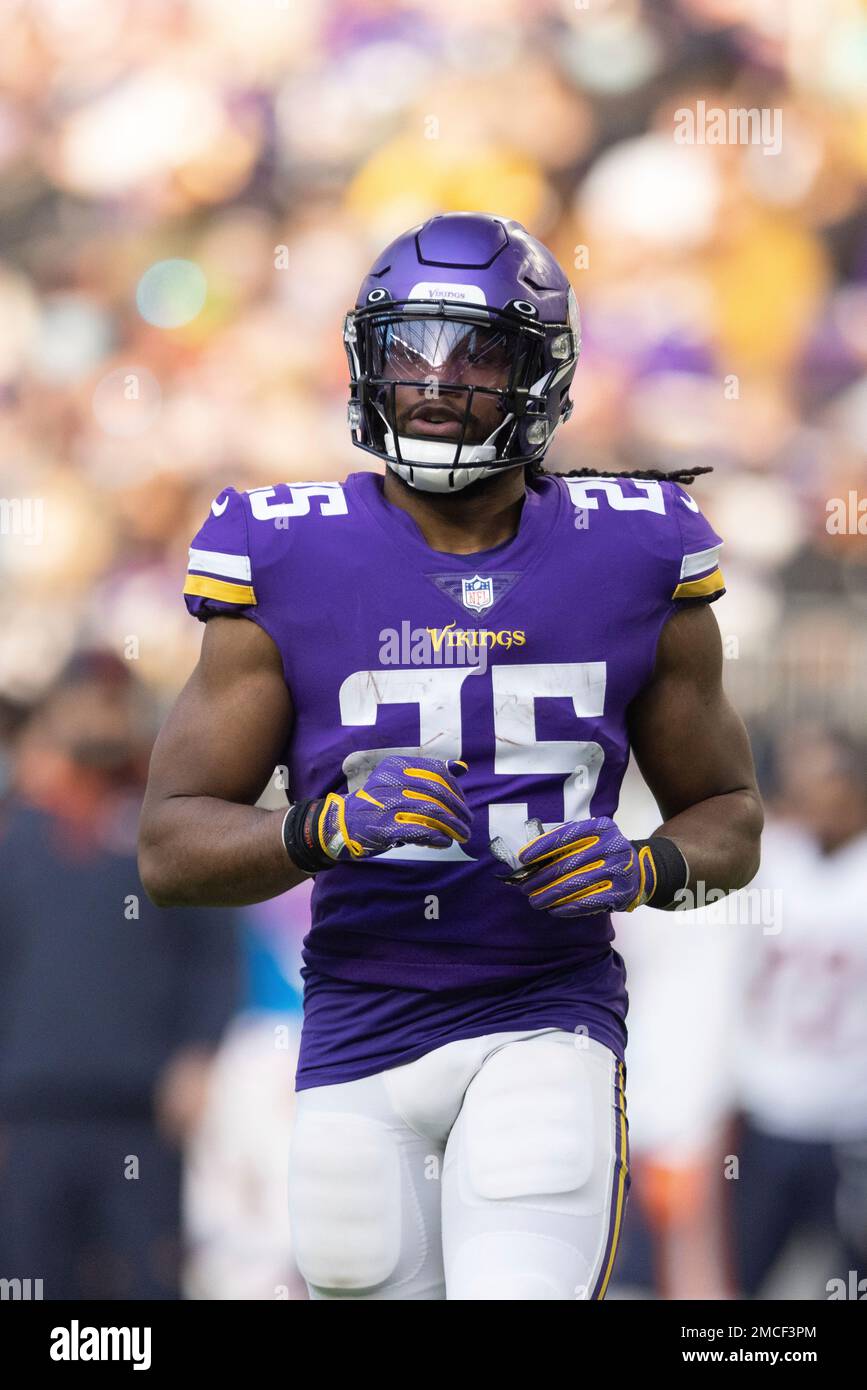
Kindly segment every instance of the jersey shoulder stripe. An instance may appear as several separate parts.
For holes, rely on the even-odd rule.
[[[231,583],[196,574],[188,574],[183,591],[186,596],[208,598],[244,607],[253,606],[257,602],[253,586]]]
[[[189,563],[183,591],[187,607],[192,616],[204,621],[212,615],[221,613],[235,615],[256,607],[258,602],[254,582],[254,564],[250,547],[247,520],[247,506],[243,495],[230,487],[223,490],[211,504],[208,515],[194,538],[189,551]]]
[[[722,544],[720,543],[700,551],[684,554],[681,565],[680,576],[681,581],[699,577],[717,568]]]
[[[220,551],[208,550],[190,547],[188,570],[218,576],[218,577],[251,582],[251,561],[249,555],[241,555]]]
[[[719,563],[722,541],[702,513],[695,499],[689,495],[677,484],[667,481],[664,485],[671,502],[676,519],[680,538],[680,558],[673,590],[669,593],[673,602],[695,602],[712,603],[725,593],[725,583]]]
[[[705,599],[721,596],[725,588],[724,578],[720,569],[716,568],[709,574],[701,578],[680,583],[673,592],[672,598],[676,600],[700,598]]]
[[[696,551],[684,554],[681,564],[679,581],[672,595],[673,600],[696,599],[710,600],[721,595],[725,587],[723,576],[718,564],[722,545],[720,541],[718,544]]]

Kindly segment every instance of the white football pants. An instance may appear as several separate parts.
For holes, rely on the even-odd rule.
[[[554,1029],[503,1032],[449,1043],[412,1062],[360,1080],[308,1089],[298,1093],[290,1166],[290,1219],[295,1257],[313,1299],[426,1300],[562,1300],[603,1298],[613,1267],[629,1183],[623,1066],[609,1049],[588,1037]]]

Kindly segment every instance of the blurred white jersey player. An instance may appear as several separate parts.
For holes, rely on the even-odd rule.
[[[741,1176],[733,1186],[737,1212],[743,1290],[756,1293],[790,1238],[812,1226],[829,1236],[835,1223],[845,1243],[847,1263],[864,1265],[867,1245],[867,1167],[867,816],[867,753],[847,740],[812,728],[801,728],[780,746],[778,764],[780,817],[765,830],[761,872],[751,890],[762,889],[775,911],[760,932],[751,928],[743,959],[747,971],[735,1034],[739,1103],[747,1123],[737,1144]]]

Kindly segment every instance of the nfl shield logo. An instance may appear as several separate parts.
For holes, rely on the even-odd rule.
[[[462,598],[464,606],[471,610],[480,611],[492,606],[494,599],[492,578],[484,578],[476,575],[469,579],[462,579]]]

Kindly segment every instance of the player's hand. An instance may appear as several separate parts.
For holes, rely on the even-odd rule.
[[[284,825],[284,843],[293,861],[311,872],[334,863],[366,859],[405,844],[442,848],[467,841],[473,816],[456,780],[468,770],[465,762],[412,756],[389,756],[374,769],[361,789],[344,797],[336,793],[298,807],[295,819],[291,811]]]
[[[646,900],[654,886],[652,859],[646,849],[637,850],[610,818],[601,817],[564,823],[544,833],[539,822],[528,822],[528,831],[538,831],[514,855],[510,855],[500,840],[493,842],[491,848],[495,856],[514,870],[505,880],[518,886],[533,907],[559,917],[581,916],[613,911],[630,912]]]

